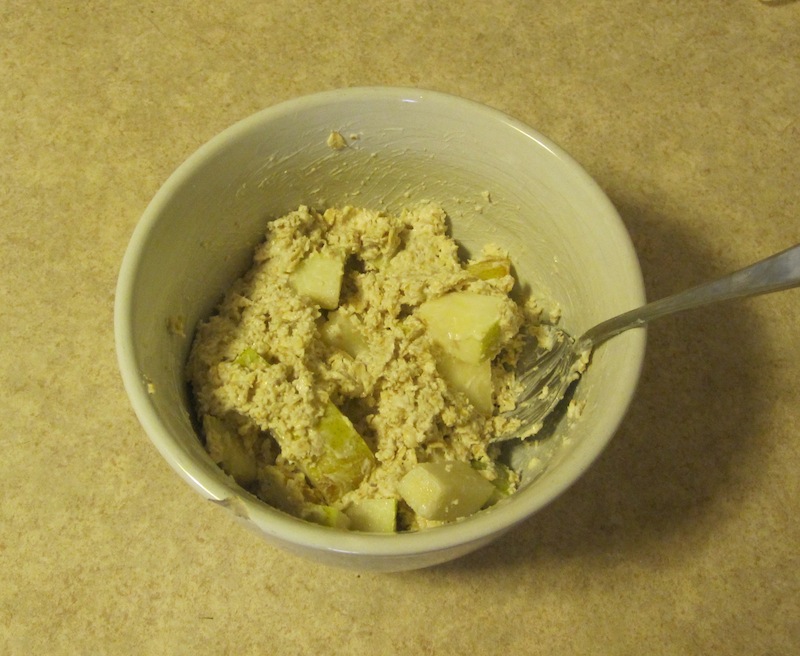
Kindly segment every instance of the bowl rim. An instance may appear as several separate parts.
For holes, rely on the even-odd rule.
[[[282,101],[239,120],[204,143],[173,171],[150,202],[135,227],[123,257],[117,280],[114,308],[114,330],[118,364],[125,389],[135,413],[146,434],[174,470],[199,493],[212,502],[225,504],[234,497],[241,502],[235,514],[249,518],[261,532],[285,544],[312,550],[373,557],[413,557],[486,542],[530,517],[557,498],[586,472],[611,440],[627,412],[636,390],[644,359],[645,331],[631,331],[627,336],[633,365],[625,372],[629,390],[615,415],[609,420],[607,435],[588,440],[573,455],[569,473],[557,467],[549,473],[551,480],[545,492],[531,487],[517,492],[511,500],[453,523],[421,531],[387,534],[353,532],[322,526],[296,518],[274,508],[227,480],[224,473],[214,476],[197,466],[173,437],[156,411],[144,384],[136,358],[132,326],[134,289],[142,256],[148,245],[148,240],[162,213],[182,186],[187,183],[206,160],[224,151],[228,144],[251,129],[288,115],[297,115],[332,103],[375,102],[423,103],[453,106],[483,117],[489,123],[500,123],[523,134],[566,164],[596,200],[599,213],[616,219],[610,223],[625,251],[619,254],[630,270],[630,285],[639,302],[645,302],[644,284],[637,256],[629,235],[616,209],[595,180],[564,149],[530,126],[486,104],[444,92],[401,86],[358,86],[318,92]]]

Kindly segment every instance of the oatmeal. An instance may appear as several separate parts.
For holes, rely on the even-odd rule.
[[[271,505],[302,518],[333,526],[372,531],[413,530],[455,520],[513,493],[518,482],[516,473],[498,462],[492,438],[509,430],[501,412],[513,408],[516,391],[513,369],[521,328],[536,322],[537,308],[521,306],[509,296],[514,284],[507,252],[490,244],[470,262],[460,261],[457,243],[448,235],[445,211],[431,203],[393,216],[386,213],[348,207],[320,212],[304,207],[269,223],[265,242],[257,248],[251,269],[230,288],[213,316],[198,326],[186,368],[208,453],[238,483]]]

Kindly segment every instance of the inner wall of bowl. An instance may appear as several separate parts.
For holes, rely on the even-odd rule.
[[[452,220],[453,235],[473,253],[489,240],[509,249],[519,277],[533,294],[561,305],[564,325],[574,333],[643,301],[639,271],[627,237],[605,196],[555,146],[490,110],[444,97],[373,95],[367,111],[357,94],[322,103],[318,97],[263,112],[238,124],[199,151],[167,183],[148,210],[148,217],[168,215],[140,234],[141,260],[132,304],[133,332],[143,347],[135,354],[143,384],[152,383],[149,401],[171,434],[181,436],[180,446],[162,443],[185,478],[210,498],[225,498],[234,488],[218,477],[218,472],[201,447],[193,429],[184,377],[184,365],[195,325],[212,311],[227,286],[248,267],[252,250],[264,235],[266,222],[303,204],[321,208],[346,204],[395,211],[427,199],[441,203]],[[631,396],[638,371],[635,365],[641,357],[641,335],[621,336],[601,349],[578,390],[578,398],[587,402],[584,416],[553,458],[571,464],[553,476],[565,484],[592,460],[602,445],[586,438],[597,433],[610,436]],[[349,143],[343,150],[333,150],[325,143],[332,129],[340,132]],[[531,487],[546,486],[549,471]],[[208,475],[200,480],[192,472],[197,466]],[[186,330],[167,330],[178,319]]]

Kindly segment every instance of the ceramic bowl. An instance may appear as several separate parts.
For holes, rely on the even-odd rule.
[[[134,232],[120,269],[115,306],[115,333],[120,371],[133,408],[149,438],[176,472],[202,496],[231,510],[231,516],[275,545],[328,564],[360,569],[399,570],[425,567],[453,559],[481,547],[530,517],[572,484],[591,465],[614,434],[631,401],[640,372],[645,339],[643,330],[625,333],[599,348],[574,397],[584,410],[572,427],[563,420],[549,440],[520,451],[523,458],[535,458],[521,490],[507,500],[456,523],[419,532],[388,535],[349,532],[315,525],[281,513],[250,495],[221,471],[204,450],[193,423],[184,369],[195,324],[210,314],[226,288],[248,268],[253,248],[262,240],[267,222],[303,205],[318,207],[352,205],[395,211],[423,200],[439,201],[452,219],[452,234],[469,251],[491,241],[509,249],[519,277],[537,296],[555,301],[562,309],[564,327],[577,333],[599,321],[644,302],[642,278],[635,252],[618,213],[592,178],[556,144],[521,122],[480,104],[441,93],[403,88],[350,88],[298,98],[264,110],[237,123],[205,144],[173,173],[150,203]],[[334,130],[344,138],[345,148],[332,148],[327,140]]]

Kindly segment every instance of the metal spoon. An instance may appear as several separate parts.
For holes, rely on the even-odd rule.
[[[523,387],[514,409],[504,414],[507,418],[519,420],[519,424],[513,431],[495,438],[499,441],[532,435],[564,396],[570,384],[578,378],[588,364],[593,349],[607,340],[631,328],[642,326],[657,318],[721,301],[785,290],[800,285],[800,243],[788,249],[715,281],[709,282],[616,316],[592,327],[577,339],[555,326],[541,326],[539,335],[528,337],[517,366],[519,381]]]

